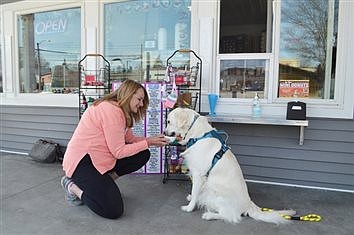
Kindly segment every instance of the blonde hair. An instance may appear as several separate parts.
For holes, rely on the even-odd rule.
[[[123,110],[126,120],[126,127],[133,127],[134,123],[138,122],[144,118],[149,104],[149,99],[145,87],[141,84],[133,80],[125,80],[118,89],[105,96],[101,99],[94,102],[94,105],[98,105],[100,103],[104,101],[113,101],[117,102],[118,106]],[[137,113],[131,112],[130,106],[130,102],[133,96],[137,91],[138,89],[142,89],[144,92],[143,106],[139,108]]]

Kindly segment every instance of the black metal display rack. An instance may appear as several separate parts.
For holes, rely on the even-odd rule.
[[[95,100],[100,98],[107,94],[111,91],[110,70],[110,64],[108,60],[104,56],[100,54],[87,54],[78,62],[79,88],[79,119],[85,111]]]
[[[170,92],[173,86],[172,82],[173,78],[178,92],[178,97],[187,97],[187,102],[183,103],[184,101],[177,102],[176,106],[182,106],[194,109],[195,111],[200,112],[201,110],[201,95],[202,61],[200,57],[192,50],[188,49],[181,49],[175,51],[167,60],[167,78],[169,79],[167,89]],[[163,183],[165,183],[169,180],[188,180],[186,174],[188,171],[185,166],[182,158],[178,155],[185,150],[185,146],[172,144],[165,146],[163,179]],[[166,115],[165,120],[167,120],[167,116],[171,109],[166,109]],[[185,56],[189,54],[187,60]]]

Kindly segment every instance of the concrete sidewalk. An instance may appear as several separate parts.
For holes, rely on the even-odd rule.
[[[73,207],[68,205],[64,199],[64,192],[60,185],[60,179],[63,174],[60,164],[42,164],[34,162],[26,156],[2,154],[0,155],[1,203],[0,234],[96,234],[143,235],[147,234],[182,235],[192,235],[196,234],[209,235],[219,234],[223,235],[234,234],[248,235],[257,234],[267,234],[271,235],[280,234],[300,234],[304,235],[311,234],[354,234],[354,194],[347,193],[260,184],[248,183],[250,195],[254,202],[260,206],[280,209],[285,208],[292,208],[302,215],[310,213],[320,214],[323,218],[321,222],[306,222],[294,221],[290,224],[278,226],[258,221],[245,217],[241,223],[235,225],[226,223],[222,221],[206,221],[201,219],[202,212],[198,210],[191,213],[181,212],[180,206],[186,204],[185,198],[190,188],[189,181],[168,181],[167,184],[162,184],[162,175],[131,175],[122,177],[117,183],[122,193],[125,204],[125,213],[123,217],[117,220],[104,219],[96,215],[84,206]]]

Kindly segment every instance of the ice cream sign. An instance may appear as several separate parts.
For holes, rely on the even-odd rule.
[[[39,21],[35,26],[35,28],[36,34],[41,35],[41,34],[58,33],[65,32],[66,30],[68,21],[67,18],[59,18],[55,19],[50,19],[42,21]]]

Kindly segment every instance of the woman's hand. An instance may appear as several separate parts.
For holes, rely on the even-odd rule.
[[[152,146],[161,147],[166,145],[170,142],[169,141],[168,139],[164,137],[165,136],[161,134],[156,136],[147,137],[147,142],[149,147]]]

